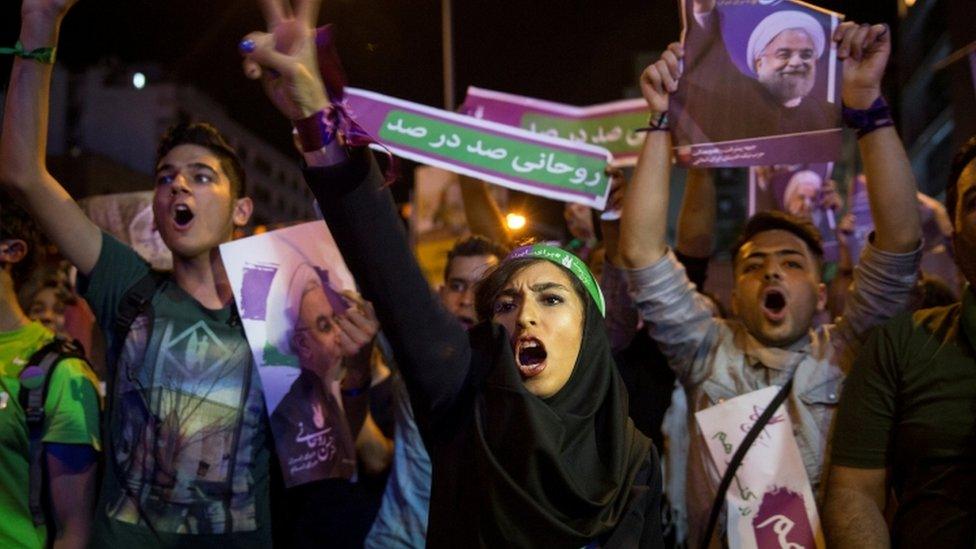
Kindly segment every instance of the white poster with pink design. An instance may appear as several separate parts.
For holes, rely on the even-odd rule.
[[[781,405],[749,449],[726,494],[728,543],[731,549],[801,549],[824,549],[825,545],[815,501],[794,434],[787,408]],[[696,413],[696,418],[708,448],[716,479],[721,478],[739,445],[781,387],[772,386],[737,397]]]

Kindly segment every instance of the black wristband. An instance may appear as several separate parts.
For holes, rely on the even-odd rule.
[[[652,113],[649,119],[647,127],[636,129],[635,133],[659,131],[669,131],[669,117],[667,112],[662,112],[660,113]]]
[[[856,131],[858,139],[878,129],[885,127],[894,126],[894,121],[891,115],[891,110],[883,96],[879,96],[867,109],[853,109],[844,105],[842,111],[842,117],[845,124]]]

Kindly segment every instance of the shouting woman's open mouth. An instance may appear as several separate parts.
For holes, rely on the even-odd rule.
[[[514,351],[515,351],[517,365],[523,378],[528,378],[533,377],[539,374],[545,369],[546,365],[547,352],[543,343],[539,340],[533,337],[520,337],[516,342]]]

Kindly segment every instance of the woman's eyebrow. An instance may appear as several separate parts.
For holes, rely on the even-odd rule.
[[[538,293],[554,289],[566,291],[570,290],[564,285],[554,282],[543,282],[530,286],[531,291]]]

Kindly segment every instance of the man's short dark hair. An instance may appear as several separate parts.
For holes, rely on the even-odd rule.
[[[958,191],[958,183],[961,176],[967,165],[976,158],[976,136],[972,136],[957,152],[952,161],[946,189],[945,203],[947,211],[954,223],[957,209]]]
[[[446,282],[449,276],[453,260],[458,257],[491,256],[495,257],[500,261],[504,259],[509,252],[507,247],[483,236],[479,235],[472,235],[458,240],[448,253],[444,274],[444,279]]]
[[[784,212],[776,211],[763,211],[752,216],[747,222],[731,251],[734,266],[737,262],[738,254],[742,247],[760,233],[775,230],[781,230],[786,231],[800,238],[807,246],[816,259],[819,266],[822,262],[824,253],[820,233],[810,221]]]
[[[186,144],[196,145],[206,148],[221,160],[221,165],[231,183],[233,194],[236,198],[244,197],[246,193],[246,182],[244,169],[236,150],[229,144],[221,133],[213,125],[197,122],[195,123],[180,123],[170,127],[162,137],[157,148],[156,159],[156,166],[175,147]]]
[[[14,284],[15,291],[30,277],[38,262],[40,237],[36,226],[27,212],[13,201],[9,194],[0,189],[0,240],[6,240],[11,239],[24,241],[27,246],[27,252],[24,258],[17,263],[13,264],[11,274]]]

